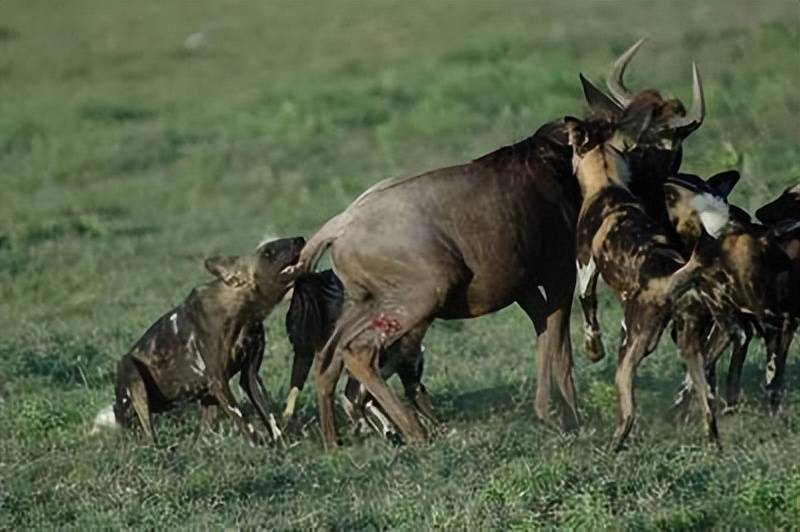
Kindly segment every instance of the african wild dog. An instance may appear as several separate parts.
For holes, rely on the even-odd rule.
[[[625,159],[626,152],[644,136],[650,134],[655,109],[647,93],[635,97],[616,124],[603,121],[568,121],[570,142],[574,151],[574,169],[581,188],[583,200],[578,220],[577,255],[579,286],[583,297],[590,296],[599,274],[622,302],[624,314],[624,338],[620,347],[616,380],[620,403],[620,421],[612,441],[613,449],[620,450],[634,422],[634,380],[636,368],[643,358],[655,349],[665,327],[670,320],[675,301],[691,287],[696,266],[693,259],[687,263],[657,222],[647,215],[640,201],[630,190],[630,170]],[[706,389],[701,353],[682,351],[697,389]],[[704,416],[707,434],[712,443],[718,443],[715,415],[709,404],[707,395],[702,393],[700,402]]]
[[[285,424],[293,415],[297,397],[304,385],[314,360],[318,357],[334,329],[336,321],[340,317],[344,298],[343,285],[331,269],[320,272],[301,275],[295,282],[290,306],[286,318],[286,330],[294,351],[289,395],[283,416]],[[440,423],[432,402],[421,379],[423,370],[423,346],[417,341],[412,344],[404,344],[405,353],[387,359],[396,364],[381,364],[381,373],[386,379],[396,372],[402,381],[406,396],[419,413],[436,426]],[[342,398],[345,410],[353,427],[359,427],[364,420],[385,438],[394,440],[398,437],[395,428],[380,407],[357,380],[350,378]]]
[[[751,223],[745,213],[728,205],[726,187],[720,187],[713,177],[706,182],[695,176],[683,174],[670,179],[665,186],[671,218],[684,238],[695,241],[697,258],[702,267],[698,280],[698,289],[716,321],[728,336],[742,338],[741,347],[734,350],[728,377],[727,401],[732,406],[739,398],[739,378],[746,353],[746,335],[742,337],[741,330],[751,325],[765,341],[768,358],[765,385],[771,410],[777,411],[781,404],[786,356],[800,313],[800,275],[784,244],[800,237],[800,221],[781,224],[771,227]],[[707,354],[712,369],[720,350]]]
[[[273,438],[277,438],[279,434],[266,391],[258,373],[264,350],[264,331],[262,322],[289,289],[297,273],[297,261],[304,241],[301,237],[277,240],[260,245],[254,255],[238,257],[216,257],[206,260],[205,267],[217,278],[193,289],[184,302],[157,320],[119,363],[117,371],[115,419],[126,428],[138,423],[153,443],[157,443],[156,433],[152,425],[151,415],[171,408],[181,403],[200,400],[205,418],[209,408],[219,406],[228,414],[243,434],[254,444],[259,440],[258,434],[251,423],[246,422],[228,385],[229,378],[240,372],[240,384],[249,397],[265,426],[271,429]]]

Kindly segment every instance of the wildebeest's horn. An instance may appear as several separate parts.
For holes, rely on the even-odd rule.
[[[599,89],[580,73],[579,75],[585,98],[587,104],[592,111],[612,117],[616,116],[623,109],[618,103],[608,96]]]
[[[607,78],[607,86],[612,96],[624,107],[628,107],[634,95],[624,86],[623,77],[626,67],[632,58],[647,38],[641,38],[615,61],[610,68]]]
[[[691,110],[686,117],[675,117],[670,120],[670,126],[678,130],[679,134],[685,137],[694,131],[703,123],[705,115],[705,104],[703,88],[699,70],[696,63],[693,63],[693,98]]]

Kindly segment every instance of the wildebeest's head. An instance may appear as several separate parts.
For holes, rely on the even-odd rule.
[[[761,207],[755,213],[758,220],[765,224],[772,225],[778,224],[790,220],[796,220],[800,219],[800,184],[796,184],[785,189],[781,196]]]
[[[253,255],[214,257],[205,260],[205,266],[207,270],[230,287],[251,290],[254,297],[261,303],[274,305],[282,298],[300,271],[298,260],[305,241],[302,237],[280,239],[260,244]]]
[[[650,107],[652,111],[651,121],[641,137],[635,150],[630,150],[627,159],[634,176],[639,176],[660,185],[667,176],[677,173],[682,159],[682,141],[701,125],[705,116],[705,103],[699,71],[696,64],[693,64],[693,99],[691,110],[687,113],[682,103],[676,99],[664,99],[657,90],[646,90],[633,93],[626,88],[622,78],[630,61],[645,40],[641,39],[618,58],[611,66],[607,79],[607,85],[611,96],[607,95],[593,85],[582,75],[580,76],[586,100],[592,116],[617,121],[633,107]]]
[[[666,205],[670,221],[683,241],[691,248],[700,238],[704,230],[715,239],[732,218],[731,211],[727,198],[740,177],[738,171],[730,170],[715,175],[706,180],[692,174],[681,174],[668,178],[664,186]]]

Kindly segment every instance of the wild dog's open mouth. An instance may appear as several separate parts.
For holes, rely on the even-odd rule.
[[[299,261],[294,264],[287,266],[279,272],[284,276],[290,276],[300,272],[304,264],[303,261]]]

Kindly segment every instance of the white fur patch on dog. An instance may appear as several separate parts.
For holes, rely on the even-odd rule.
[[[576,261],[577,269],[578,285],[581,296],[585,295],[589,283],[596,270],[596,264],[592,256],[586,265],[581,265],[579,261]]]
[[[717,238],[721,232],[722,228],[729,222],[729,206],[722,198],[708,193],[704,193],[693,196],[692,205],[697,212],[705,229],[712,237]]]
[[[178,334],[178,330],[177,319],[178,318],[177,313],[173,313],[169,318],[172,324],[173,333],[177,335]]]
[[[92,435],[96,434],[105,429],[115,429],[119,428],[119,423],[117,422],[113,408],[113,404],[109,404],[99,411],[94,420],[92,429],[89,434]]]

